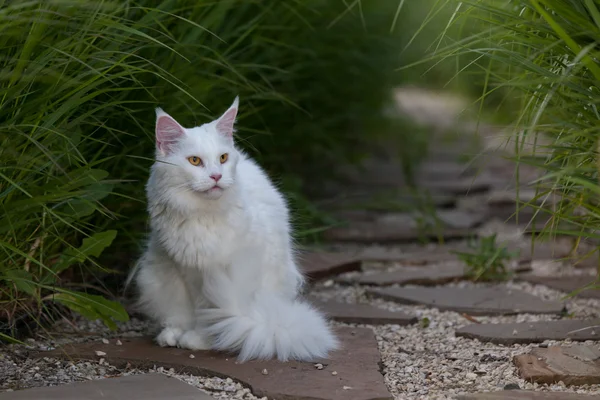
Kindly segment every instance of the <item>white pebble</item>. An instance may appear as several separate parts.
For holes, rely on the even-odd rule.
[[[190,359],[194,359],[195,357],[195,355],[194,354],[190,354],[189,357]]]
[[[338,374],[337,371],[332,371],[331,375],[332,374],[334,376],[336,376]]]
[[[109,340],[105,338],[102,338],[102,342],[105,344],[109,344]]]
[[[119,346],[123,345],[121,344],[123,343],[119,340],[117,340],[115,344]]]
[[[268,370],[266,369],[264,369],[260,372],[264,375],[268,375]]]
[[[314,365],[317,370],[322,370],[324,368],[323,364],[319,363],[318,363]]]
[[[353,387],[347,386],[343,386],[343,390],[351,390],[352,388]]]
[[[95,354],[100,357],[102,356],[106,356],[106,352],[100,351],[95,351]]]

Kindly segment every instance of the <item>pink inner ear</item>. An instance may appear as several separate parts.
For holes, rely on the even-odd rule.
[[[178,141],[185,133],[180,125],[169,116],[162,116],[158,118],[156,125],[156,140],[158,149],[162,151],[165,155],[171,152]]]
[[[237,108],[230,108],[219,120],[217,124],[217,130],[222,134],[229,137],[233,136],[233,129],[237,112]]]

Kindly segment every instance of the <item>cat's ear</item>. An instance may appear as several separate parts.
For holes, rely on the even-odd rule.
[[[239,96],[236,96],[232,104],[229,108],[217,121],[216,128],[218,132],[228,138],[233,138],[234,126],[235,120],[237,115],[239,104]]]
[[[185,134],[185,129],[174,119],[160,108],[156,108],[156,127],[155,131],[156,135],[156,148],[164,155],[169,155],[177,143]]]

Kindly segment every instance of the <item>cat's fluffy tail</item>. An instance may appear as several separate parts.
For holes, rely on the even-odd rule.
[[[267,292],[244,295],[244,290],[234,293],[230,290],[223,290],[223,282],[212,282],[205,284],[205,295],[217,308],[205,309],[199,312],[199,317],[206,333],[211,336],[213,350],[240,352],[238,358],[241,362],[252,359],[269,359],[275,357],[281,361],[293,360],[308,361],[327,357],[329,352],[338,348],[339,344],[321,313],[308,304],[299,300],[287,298],[280,294]]]

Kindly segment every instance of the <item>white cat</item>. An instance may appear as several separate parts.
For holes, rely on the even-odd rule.
[[[185,129],[161,109],[157,109],[156,134],[156,161],[152,167],[147,189],[151,231],[147,249],[129,278],[135,278],[140,294],[139,304],[144,312],[161,323],[162,330],[156,339],[160,346],[176,346],[193,350],[208,349],[239,352],[238,360],[277,358],[282,361],[293,359],[308,361],[327,356],[328,352],[339,346],[323,315],[297,297],[304,280],[294,259],[288,210],[285,200],[258,165],[234,146],[233,133],[239,102],[237,96],[232,105],[219,119],[195,128]]]

